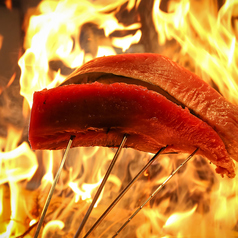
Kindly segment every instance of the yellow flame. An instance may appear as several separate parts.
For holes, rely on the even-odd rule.
[[[102,179],[96,183],[92,184],[87,184],[85,182],[82,186],[82,190],[78,188],[78,187],[77,183],[73,182],[71,182],[68,184],[75,193],[75,203],[77,203],[81,197],[82,200],[87,200],[87,202],[92,202],[92,195],[91,195],[95,189],[99,187],[102,181]],[[100,196],[95,206],[95,208],[101,199],[101,197]]]
[[[186,212],[173,214],[173,215],[169,217],[165,224],[165,227],[168,227],[174,224],[175,223],[179,223],[178,226],[182,224],[183,223],[183,219],[186,219],[190,217],[195,211],[197,207],[198,206],[194,206],[190,211]]]
[[[18,128],[16,128],[10,125],[8,125],[7,129],[8,135],[7,140],[6,138],[5,143],[6,143],[2,149],[4,148],[4,151],[10,151],[16,148],[17,147],[22,135],[23,130]]]
[[[37,221],[38,220],[32,219],[29,224],[29,226],[30,226],[34,225]]]
[[[4,37],[0,34],[0,50],[1,50]]]
[[[2,201],[3,201],[3,197],[4,193],[2,192],[4,192],[2,187],[0,187],[0,201]],[[0,217],[2,217],[3,209],[3,203],[1,202],[0,205]]]
[[[103,46],[99,46],[98,49],[97,55],[96,57],[108,56],[109,55],[116,55],[116,53],[114,49],[110,47]]]
[[[117,47],[120,48],[122,48],[123,53],[124,52],[133,44],[134,44],[138,43],[140,39],[142,34],[140,30],[139,30],[133,35],[128,35],[124,37],[119,38],[117,37],[112,38],[112,44]]]
[[[90,1],[79,1],[71,0],[55,2],[45,0],[40,3],[38,9],[41,14],[31,16],[30,20],[25,22],[26,34],[26,38],[24,44],[26,51],[19,61],[19,65],[22,71],[20,80],[21,88],[21,93],[27,100],[30,106],[32,105],[32,96],[33,92],[46,88],[51,88],[59,85],[66,77],[59,74],[62,72],[54,72],[49,67],[49,62],[53,60],[61,60],[67,66],[73,68],[79,66],[84,62],[86,62],[84,58],[85,54],[78,41],[81,33],[81,28],[84,24],[89,22],[98,25],[99,29],[103,29],[106,37],[116,30],[135,30],[141,27],[141,23],[136,23],[126,26],[118,22],[115,16],[116,10],[119,6],[128,1],[116,1],[107,5],[103,5],[100,1],[91,3]],[[111,39],[116,45],[124,50],[128,48],[130,44],[138,42],[141,35],[139,30],[134,36],[126,37],[122,46],[116,42],[124,40],[115,39]],[[105,46],[103,41],[98,43],[98,56],[111,54],[115,54],[111,43]],[[102,54],[102,47],[112,48]],[[130,1],[128,5],[129,10],[136,1]],[[108,11],[112,11],[109,15]]]
[[[165,231],[175,235],[176,234],[178,238],[182,238],[184,236],[183,232],[185,231],[183,230],[190,230],[190,226],[193,225],[189,221],[194,213],[197,207],[196,204],[191,210],[186,212],[176,213],[170,216],[166,222],[163,228]]]
[[[0,171],[1,169],[0,178],[0,184],[3,184],[9,181],[14,182],[20,181],[27,178],[29,181],[34,174],[38,166],[37,165],[37,161],[36,156],[29,146],[26,142],[23,142],[20,146],[15,149],[8,152],[0,152]]]
[[[30,148],[27,142],[24,142],[19,145],[20,140],[22,135],[22,129],[18,129],[8,125],[8,138],[0,138],[0,186],[1,193],[3,190],[6,183],[10,187],[8,188],[11,195],[9,201],[10,211],[7,211],[8,205],[4,203],[7,202],[7,199],[1,199],[1,215],[6,218],[2,222],[2,226],[0,230],[1,234],[3,232],[3,237],[11,237],[14,233],[15,235],[25,232],[25,226],[23,221],[26,219],[26,213],[22,204],[21,186],[19,186],[19,183],[25,181],[29,181],[35,173],[38,167],[37,159],[35,154]]]
[[[42,179],[42,182],[47,184],[48,182],[53,183],[54,178],[53,173],[53,153],[52,151],[48,151],[48,156],[46,157],[48,161],[45,166],[46,166],[46,172]]]

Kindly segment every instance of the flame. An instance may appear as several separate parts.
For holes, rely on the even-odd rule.
[[[123,53],[124,52],[128,49],[129,49],[130,46],[135,43],[138,43],[140,39],[142,34],[140,30],[139,30],[133,35],[128,35],[122,38],[117,38],[115,36],[112,40],[112,44],[117,47],[122,48]]]
[[[56,233],[57,233],[58,228],[60,230],[62,230],[64,228],[64,224],[63,222],[58,220],[53,220],[55,221],[52,221],[46,224],[46,225],[43,230],[42,235],[42,237],[49,237]]]
[[[4,39],[2,35],[0,33],[0,50],[1,50],[3,42],[3,38]]]
[[[10,223],[6,220],[2,221],[3,225],[2,232],[4,232],[3,237],[9,237],[14,233],[22,233],[26,230],[23,222],[27,216],[22,206],[21,195],[21,188],[18,183],[24,180],[29,181],[35,173],[37,169],[38,165],[36,156],[34,152],[29,147],[28,143],[24,142],[18,146],[19,141],[21,137],[21,131],[19,131],[15,128],[9,126],[8,131],[8,137],[6,141],[4,138],[0,139],[1,150],[0,153],[0,177],[1,195],[3,195],[4,184],[9,183],[9,189],[12,195],[10,199],[10,208],[11,206],[10,214],[6,214],[5,209],[5,204],[3,203],[1,204],[0,213],[3,217],[10,215]],[[4,201],[4,199],[1,200]]]
[[[238,57],[237,48],[238,27],[236,18],[237,0],[226,0],[222,6],[218,6],[216,1],[199,1],[191,0],[169,1],[153,0],[152,16],[146,16],[146,21],[152,17],[153,25],[146,25],[146,32],[139,16],[143,0],[100,0],[96,1],[82,0],[65,0],[58,1],[42,0],[36,8],[29,9],[25,16],[23,27],[25,33],[24,52],[18,63],[21,69],[20,83],[21,87],[21,94],[24,98],[22,111],[24,120],[28,122],[34,91],[56,87],[62,83],[75,68],[96,57],[104,56],[133,51],[133,45],[142,44],[144,34],[150,30],[148,40],[153,33],[153,26],[158,35],[156,42],[147,41],[143,44],[159,44],[158,51],[198,74],[206,81],[212,85],[231,102],[237,105],[238,93],[237,68]],[[196,157],[171,181],[151,203],[147,205],[123,232],[123,237],[161,237],[165,238],[176,237],[238,237],[237,180],[222,179],[214,173],[214,167],[200,157]],[[0,234],[4,237],[14,237],[27,232],[26,237],[33,237],[34,227],[38,219],[62,157],[63,151],[32,151],[26,141],[22,141],[25,129],[8,126],[8,138],[0,138]],[[78,222],[82,219],[97,189],[114,154],[115,150],[107,148],[77,148],[71,149],[55,191],[45,220],[46,224],[42,232],[42,237],[73,235],[79,226]],[[115,231],[130,215],[165,179],[186,156],[180,155],[164,155],[149,168],[96,230],[93,236],[97,237],[107,234],[111,235],[109,228]],[[87,229],[102,213],[116,196],[152,156],[150,153],[141,153],[129,149],[123,151],[92,213]],[[123,14],[124,10],[128,13],[136,12],[135,22],[128,23],[118,19],[118,15]],[[13,74],[7,86],[11,86],[17,76]],[[12,9],[12,1],[5,1],[7,8]],[[0,50],[3,46],[4,36],[0,35]]]
[[[30,106],[32,105],[32,96],[33,92],[46,88],[50,88],[58,86],[66,78],[58,72],[50,70],[48,62],[56,60],[62,61],[64,65],[73,68],[79,66],[85,62],[85,51],[81,47],[78,40],[81,33],[81,27],[88,22],[98,25],[98,28],[104,30],[105,36],[109,36],[113,32],[117,30],[132,30],[140,28],[140,24],[136,23],[128,26],[119,23],[115,16],[115,11],[109,14],[106,12],[111,11],[127,1],[116,1],[108,5],[103,5],[100,1],[92,3],[88,1],[76,1],[70,0],[57,2],[47,1],[41,1],[38,7],[40,14],[31,16],[24,24],[26,35],[24,46],[26,50],[24,54],[19,61],[22,72],[20,80],[21,86],[21,95],[26,98]],[[98,42],[97,53],[100,47],[105,47],[104,44],[106,43],[106,47],[110,47],[110,51],[99,52],[98,56],[111,54],[114,51],[110,42],[111,40],[118,47],[120,47],[124,50],[129,48],[130,44],[138,42],[141,35],[140,30],[133,36],[129,37],[131,42],[128,45],[128,36],[126,42],[115,38],[110,40],[109,43],[103,42]],[[130,1],[128,5],[129,10],[134,1]]]
[[[189,211],[180,213],[176,213],[170,216],[167,220],[163,228],[166,232],[170,234],[177,235],[177,237],[183,237],[182,230],[184,230],[184,226],[185,227],[190,230],[189,226],[193,224],[188,224],[194,222],[194,220],[191,221],[191,217],[194,213],[197,207],[196,205]],[[173,231],[169,230],[172,229]]]
[[[5,0],[5,4],[8,9],[11,10],[12,10],[12,1],[10,0]]]
[[[236,79],[238,74],[237,62],[238,58],[238,51],[237,53],[238,44],[236,40],[237,36],[237,30],[232,25],[232,19],[235,9],[237,6],[235,1],[226,1],[222,7],[217,12],[218,6],[212,4],[208,1],[202,1],[202,5],[200,2],[185,0],[178,2],[169,1],[168,13],[163,12],[160,8],[161,1],[159,0],[154,1],[153,14],[154,23],[159,36],[159,43],[164,44],[166,40],[175,39],[181,47],[181,55],[189,55],[198,68],[197,73],[202,69],[203,76],[202,78],[210,83],[213,81],[224,96],[225,97],[232,102],[237,104],[238,87],[238,83]]]
[[[9,152],[6,152],[0,153],[1,167],[5,169],[1,172],[0,180],[0,184],[3,184],[9,181],[15,182],[20,181],[24,179],[30,179],[34,174],[37,168],[37,162],[35,154],[31,151],[29,145],[25,142],[23,142],[20,146],[13,150]]]

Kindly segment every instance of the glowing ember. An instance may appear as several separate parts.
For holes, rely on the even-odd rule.
[[[17,126],[13,124],[13,119],[7,120],[11,115],[18,116],[17,112],[9,113],[10,108],[14,108],[9,93],[19,76],[16,72],[7,77],[6,83],[0,82],[0,119],[0,125],[5,128],[6,133],[0,134],[0,237],[16,237],[24,234],[24,237],[33,237],[34,231],[53,179],[62,157],[63,151],[32,151],[27,142],[27,127],[33,92],[45,88],[57,87],[76,67],[96,57],[117,54],[124,52],[151,52],[164,54],[194,72],[217,89],[231,102],[238,105],[238,41],[237,1],[226,0],[222,6],[220,1],[194,0],[168,1],[156,0],[152,1],[140,0],[96,0],[62,0],[56,1],[42,0],[36,8],[31,8],[26,12],[23,24],[25,35],[23,46],[24,54],[19,58],[21,94],[24,98],[20,116],[24,122]],[[222,179],[213,172],[214,168],[198,155],[151,201],[123,232],[122,237],[161,237],[165,238],[176,237],[211,237],[218,238],[238,236],[238,209],[237,204],[238,194],[237,179]],[[71,150],[50,205],[41,234],[42,237],[63,236],[73,237],[106,170],[114,154],[114,149],[93,147],[95,148],[76,148]],[[172,171],[187,155],[164,155],[150,167],[94,232],[92,237],[111,237],[130,215]],[[86,232],[116,196],[143,166],[152,155],[127,149],[123,153],[115,167],[97,204],[85,228]],[[0,32],[0,54],[2,54],[6,41],[5,35]],[[14,11],[14,1],[5,1],[6,11]]]

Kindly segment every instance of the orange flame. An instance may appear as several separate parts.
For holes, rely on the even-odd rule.
[[[5,4],[8,9],[11,10],[12,10],[12,1],[10,0],[5,0]]]

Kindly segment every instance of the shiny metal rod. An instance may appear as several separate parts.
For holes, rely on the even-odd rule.
[[[199,148],[198,148],[190,155],[189,155],[187,159],[177,167],[165,181],[158,187],[144,203],[135,211],[121,227],[112,238],[115,238],[128,224],[139,212],[157,193],[161,190],[164,186],[179,170],[195,155]]]
[[[92,231],[96,229],[96,228],[103,220],[113,208],[121,199],[126,193],[130,188],[136,181],[139,177],[155,160],[165,149],[167,147],[164,147],[160,149],[148,162],[137,174],[131,181],[121,192],[110,205],[101,216],[94,224],[83,238],[85,238],[89,236],[92,232]]]
[[[40,219],[38,223],[34,237],[35,238],[37,238],[40,232],[41,227],[46,214],[48,208],[55,189],[57,183],[59,179],[59,177],[65,162],[70,148],[72,144],[73,140],[75,137],[76,136],[71,136],[69,140],[68,144],[65,151],[60,165],[56,175],[55,177],[49,193],[43,209],[41,215]]]
[[[127,139],[127,135],[125,134],[122,140],[120,145],[117,150],[112,161],[111,162],[107,171],[97,191],[89,208],[80,225],[74,237],[74,238],[78,238],[88,218],[92,211],[94,206],[97,201],[99,196],[100,196],[102,189],[103,189],[106,182],[114,166],[121,151],[125,144]]]

